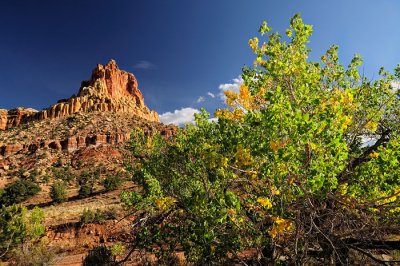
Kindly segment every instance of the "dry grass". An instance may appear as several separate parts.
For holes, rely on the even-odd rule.
[[[125,190],[133,189],[136,186],[131,182],[125,182],[123,186],[116,190],[105,193],[99,193],[96,195],[88,198],[71,200],[60,204],[43,207],[43,211],[46,213],[45,222],[46,226],[51,226],[75,222],[79,221],[81,215],[85,209],[97,210],[95,209],[106,210],[113,209],[119,214],[125,212],[119,198],[120,193]],[[78,189],[74,189],[69,191],[69,197],[76,197]]]

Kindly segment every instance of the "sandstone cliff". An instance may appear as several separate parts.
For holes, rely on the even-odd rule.
[[[0,130],[5,130],[12,127],[17,126],[22,123],[23,123],[24,119],[25,119],[29,117],[34,117],[38,112],[37,110],[30,108],[16,108],[10,110],[0,109]]]
[[[27,122],[48,119],[61,118],[79,112],[89,112],[98,111],[109,112],[130,113],[149,121],[154,122],[159,122],[158,114],[154,111],[150,111],[145,105],[143,96],[138,87],[137,81],[133,74],[127,72],[119,69],[114,59],[105,65],[98,64],[92,73],[90,80],[82,82],[78,94],[66,99],[60,100],[55,104],[46,109],[39,112],[33,109],[27,108],[20,108],[9,110],[0,109],[0,130],[5,130]]]

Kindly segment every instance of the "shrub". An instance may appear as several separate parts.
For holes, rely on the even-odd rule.
[[[122,179],[120,175],[108,175],[103,181],[103,185],[106,190],[107,191],[111,191],[117,189],[122,183]]]
[[[94,186],[95,180],[93,174],[92,174],[88,172],[83,172],[78,178],[78,183],[80,187],[79,192],[79,197],[83,198],[88,197],[93,193]]]
[[[78,194],[79,192],[79,197],[81,198],[85,198],[90,196],[93,192],[93,186],[89,184],[82,184],[79,189]]]
[[[54,179],[58,180],[62,180],[66,182],[70,182],[74,180],[75,178],[75,174],[71,171],[70,167],[61,167],[57,168],[53,168],[52,170],[54,178]]]
[[[124,245],[120,243],[117,243],[112,246],[111,245],[111,250],[112,254],[114,257],[115,259],[118,256],[122,256],[124,253],[126,249]]]
[[[103,223],[105,220],[116,219],[116,213],[114,209],[103,210],[97,209],[94,211],[85,208],[80,218],[80,222],[83,226],[83,224],[94,223]]]
[[[51,188],[50,195],[54,202],[59,203],[61,203],[67,201],[68,197],[66,187],[67,189],[67,187],[64,181],[58,180],[56,180],[52,186]]]
[[[84,266],[107,266],[116,265],[113,254],[111,249],[105,246],[98,246],[89,251],[88,255],[84,258],[83,263]]]
[[[1,194],[0,203],[0,205],[11,205],[17,203],[19,203],[35,195],[41,190],[39,186],[30,180],[21,179],[13,183],[6,185]]]
[[[47,175],[42,176],[42,180],[41,180],[43,183],[48,184],[50,180],[50,176],[46,174]]]
[[[12,255],[13,263],[19,266],[30,266],[49,265],[53,265],[54,260],[56,256],[55,250],[47,245],[47,243],[42,242],[36,243],[29,242],[22,244],[22,246],[14,251]]]
[[[85,224],[92,223],[94,221],[95,217],[95,212],[94,212],[89,209],[84,209],[84,210],[80,218],[80,222],[82,225]]]

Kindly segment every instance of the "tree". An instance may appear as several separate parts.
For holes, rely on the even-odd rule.
[[[133,246],[158,253],[161,257],[183,247],[186,260],[195,264],[222,263],[233,260],[241,261],[245,260],[242,250],[254,251],[254,255],[264,261],[304,264],[316,263],[345,265],[351,262],[350,252],[359,253],[376,262],[384,263],[370,252],[376,249],[398,249],[400,242],[389,241],[391,234],[398,234],[400,227],[400,179],[399,92],[392,86],[400,77],[400,65],[393,75],[381,68],[379,80],[370,80],[360,76],[358,69],[363,60],[357,54],[346,68],[339,63],[337,46],[330,47],[319,63],[308,59],[310,49],[306,46],[313,31],[311,25],[305,25],[298,14],[290,20],[290,27],[286,32],[286,40],[264,23],[260,28],[261,36],[267,36],[265,43],[256,38],[250,39],[249,44],[256,57],[253,67],[244,67],[242,75],[244,82],[238,93],[230,91],[225,92],[228,108],[215,111],[218,122],[208,122],[208,115],[204,110],[196,116],[196,124],[179,131],[172,142],[167,142],[158,134],[145,135],[139,129],[132,133],[131,150],[137,158],[129,168],[142,191],[122,194],[123,201],[136,210],[139,217],[135,224]]]
[[[27,240],[35,240],[44,234],[45,228],[43,224],[44,218],[44,214],[42,210],[36,207],[28,213],[26,207],[19,205],[15,205],[8,206],[2,206],[0,212],[0,258],[6,255],[10,251],[18,245],[22,243]]]
[[[37,184],[29,180],[24,179],[20,179],[12,183],[6,185],[2,192],[1,190],[0,193],[0,206],[6,205],[6,206],[22,202],[32,197],[38,193],[41,189]]]
[[[102,182],[104,187],[106,191],[110,191],[115,190],[122,185],[123,181],[120,174],[115,174],[113,175],[107,175],[107,177]]]

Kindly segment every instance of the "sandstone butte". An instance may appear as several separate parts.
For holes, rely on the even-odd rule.
[[[78,94],[66,99],[60,100],[55,104],[41,111],[37,111],[31,108],[18,108],[10,110],[0,109],[0,130],[5,130],[32,121],[38,121],[46,119],[54,119],[64,117],[79,112],[89,112],[98,111],[128,113],[134,114],[150,122],[159,122],[158,114],[154,111],[152,111],[145,105],[143,96],[138,87],[138,83],[134,75],[125,71],[119,69],[115,60],[111,60],[105,65],[98,64],[92,73],[90,80],[82,82]]]

